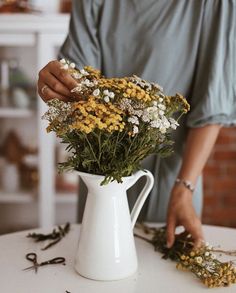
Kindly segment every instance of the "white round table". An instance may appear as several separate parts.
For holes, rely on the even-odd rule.
[[[30,231],[24,231],[16,233],[0,236],[0,293],[64,293],[67,291],[73,293],[171,293],[176,292],[185,293],[206,292],[206,287],[200,283],[201,282],[190,273],[177,270],[174,262],[161,259],[161,255],[153,249],[151,245],[141,239],[135,238],[139,265],[137,273],[131,277],[123,280],[110,282],[93,281],[82,277],[76,273],[73,267],[79,236],[79,225],[72,225],[70,233],[60,242],[53,247],[45,251],[40,250],[44,244],[32,242],[33,240],[25,237]],[[211,226],[205,226],[203,227],[207,242],[208,241],[214,246],[221,244],[222,248],[227,249],[235,249],[236,244],[236,230],[234,229]],[[37,252],[39,262],[50,259],[55,257],[62,256],[66,258],[66,265],[52,265],[40,267],[37,274],[33,271],[24,271],[22,270],[32,264],[25,259],[25,255],[30,252]],[[236,285],[230,286],[232,287],[212,289],[208,292],[227,293],[236,293]],[[51,230],[33,230],[39,232],[51,232]]]

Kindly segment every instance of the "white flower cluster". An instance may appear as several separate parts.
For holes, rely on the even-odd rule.
[[[156,90],[154,91],[162,96],[163,96],[163,89],[159,84],[155,83],[148,82],[135,75],[133,75],[130,79],[131,81],[137,85],[150,91],[152,90]]]
[[[100,90],[99,89],[95,89],[93,92],[93,96],[98,97],[100,94]]]
[[[77,66],[74,65],[76,64],[72,62],[73,63],[67,62],[65,59],[61,59],[60,62],[62,64],[62,68],[66,70],[70,69],[69,68],[73,69]]]
[[[80,71],[72,73],[72,77],[74,77],[76,79],[80,79],[89,75],[89,74],[86,70],[82,69]]]
[[[76,79],[78,79],[88,76],[89,74],[85,69],[81,69],[81,70],[76,71],[78,72],[74,72],[70,75]],[[68,68],[75,69],[76,66],[74,62],[71,63],[68,61],[64,59],[61,59],[60,62],[62,64],[62,68],[66,70],[70,69]]]
[[[133,124],[139,125],[139,120],[137,116],[132,116],[128,118],[128,122],[132,123]]]
[[[111,100],[109,99],[114,99],[115,95],[114,92],[110,91],[106,89],[106,90],[103,91],[104,97],[103,98],[106,103],[107,103]]]
[[[98,97],[101,95],[103,96],[103,100],[107,103],[110,102],[110,99],[114,99],[115,95],[115,93],[106,89],[107,90],[103,90],[103,92],[99,91],[101,90],[97,88],[97,90],[96,88],[93,92],[93,96]]]
[[[167,119],[165,115],[166,106],[163,104],[156,101],[153,102],[153,106],[141,109],[135,109],[133,105],[132,106],[132,101],[128,99],[123,99],[120,104],[120,108],[127,111],[131,116],[127,119],[129,123],[133,124],[133,132],[136,133],[138,132],[139,119],[146,123],[150,123],[148,124],[153,128],[157,128],[162,133],[160,134],[165,134],[166,132],[169,128],[176,129],[179,124],[178,123],[175,119],[171,118]],[[161,98],[159,101],[163,101]]]
[[[120,101],[119,106],[122,109],[120,110],[126,111],[130,114],[133,115],[137,115],[135,116],[141,117],[143,110],[145,107],[142,103],[136,102],[133,101],[133,100],[125,98],[124,98]]]
[[[132,126],[133,128],[132,130],[134,135],[138,133],[139,131],[138,124],[139,126],[139,120],[137,116],[132,116],[128,118],[128,122],[129,122],[134,125]]]
[[[213,248],[212,244],[211,246],[209,242],[205,242],[205,247],[206,245],[207,249],[211,250]]]
[[[47,112],[42,116],[42,120],[43,119],[50,121],[56,120],[60,122],[64,122],[67,118],[72,112],[72,107],[70,103],[64,103],[64,102],[57,99],[54,99],[48,102],[49,108]]]
[[[82,80],[80,84],[83,86],[88,87],[86,88],[93,87],[95,86],[95,83],[94,82],[89,80],[90,79],[84,79],[86,80]]]
[[[77,86],[71,90],[72,94],[73,92],[77,93],[81,93],[88,89],[89,88],[91,88],[97,85],[98,82],[96,80],[90,81],[90,80],[86,78],[87,79],[83,79],[79,81]]]
[[[143,88],[147,88],[145,89],[150,90],[152,89],[151,83],[148,82],[135,75],[134,75],[130,78],[131,82],[132,82],[137,85],[138,85]]]
[[[133,134],[137,134],[139,131],[138,124],[139,126],[139,119],[142,115],[143,114],[143,110],[139,108],[143,108],[143,105],[138,103],[134,103],[133,101],[126,98],[125,98],[123,99],[122,99],[119,105],[119,108],[120,106],[121,110],[126,111],[131,115],[128,119],[128,123],[129,121],[132,125],[133,123],[133,130],[132,128]],[[139,109],[136,109],[137,108]]]

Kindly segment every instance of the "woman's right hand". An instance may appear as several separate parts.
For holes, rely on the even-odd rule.
[[[64,101],[68,101],[73,98],[71,90],[77,86],[77,83],[73,77],[63,68],[63,64],[56,60],[55,60],[48,63],[45,67],[41,69],[39,73],[38,84],[38,93],[41,98],[46,102],[52,99],[56,98]]]
[[[192,199],[192,192],[182,185],[174,185],[172,190],[170,199],[168,207],[167,224],[167,247],[171,247],[174,243],[175,239],[175,228],[178,226],[184,226],[186,233],[191,235],[193,239],[195,248],[199,248],[203,244],[204,238],[202,228],[201,221],[197,215],[193,206]]]

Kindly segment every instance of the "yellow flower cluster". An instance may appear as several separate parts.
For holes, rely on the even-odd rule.
[[[230,263],[221,263],[215,270],[215,275],[209,274],[203,279],[203,283],[208,287],[210,288],[221,287],[229,286],[236,283],[236,271],[234,266]]]
[[[169,104],[175,104],[179,107],[180,107],[183,113],[187,113],[190,109],[190,105],[189,104],[186,100],[182,95],[177,93],[175,96],[165,96],[166,103]]]
[[[202,248],[180,256],[180,262],[175,266],[179,269],[186,271],[188,270],[192,271],[202,280],[203,284],[210,288],[228,286],[231,284],[236,283],[236,269],[231,262],[222,263],[214,258],[212,252],[204,245]],[[208,266],[212,268],[209,271]]]
[[[91,132],[97,128],[101,130],[104,129],[109,132],[116,131],[123,131],[125,124],[122,120],[122,111],[114,105],[110,103],[105,104],[101,103],[97,100],[96,101],[94,96],[90,96],[87,101],[80,101],[73,104],[74,114],[74,121],[70,127],[72,129],[79,130],[87,134]]]
[[[146,93],[144,89],[143,89],[139,86],[131,82],[128,82],[128,87],[125,92],[124,95],[124,97],[136,99],[140,100],[146,103],[152,100],[151,96],[147,93]]]
[[[139,86],[131,82],[126,78],[111,78],[109,79],[103,78],[99,80],[99,85],[100,87],[104,87],[108,89],[111,89],[117,93],[122,93],[122,97],[136,99],[146,103],[152,100],[152,97],[143,89]]]
[[[100,78],[99,82],[99,86],[102,88],[111,89],[117,93],[121,93],[127,86],[127,80],[126,82],[125,78]]]
[[[100,71],[96,69],[91,66],[85,66],[84,69],[85,70],[91,75],[95,78],[98,79],[101,77],[101,73]]]

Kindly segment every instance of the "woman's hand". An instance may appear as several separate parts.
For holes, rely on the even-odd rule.
[[[57,98],[61,100],[68,101],[73,98],[71,90],[77,86],[77,82],[73,78],[64,68],[63,70],[63,64],[56,60],[55,60],[48,63],[44,68],[40,70],[39,74],[38,83],[38,93],[42,99],[46,102],[51,99]]]
[[[167,245],[169,248],[174,244],[175,236],[175,230],[176,226],[180,225],[184,226],[185,230],[190,234],[194,240],[194,247],[200,247],[204,238],[203,235],[201,222],[196,213],[193,206],[192,201],[192,192],[183,186],[178,184],[174,186],[171,195],[168,208],[167,223]]]
[[[221,125],[213,124],[195,128],[190,128],[189,131],[183,156],[182,166],[177,177],[190,181],[194,186],[196,183],[198,178],[202,172],[211,151],[213,147],[221,127]],[[183,185],[181,184],[175,184],[172,190],[168,208],[167,223],[167,246],[170,247],[173,245],[175,237],[175,227],[179,225],[183,225],[186,231],[190,233],[194,240],[195,247],[200,246],[203,239],[203,234],[200,220],[196,214],[192,202],[192,192]]]

